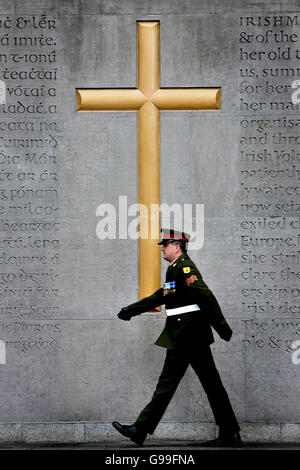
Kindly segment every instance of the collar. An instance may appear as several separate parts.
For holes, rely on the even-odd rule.
[[[176,264],[180,261],[184,260],[187,256],[187,255],[188,254],[184,253],[178,257],[171,262],[170,265],[171,266],[176,266]]]
[[[170,264],[171,267],[173,264],[174,263],[179,259],[181,255],[180,256],[174,259]]]

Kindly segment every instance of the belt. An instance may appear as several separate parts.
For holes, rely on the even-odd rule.
[[[192,304],[194,305],[189,305],[181,307],[169,309],[166,309],[166,316],[169,316],[181,314],[194,311],[200,310],[199,306],[196,304]]]

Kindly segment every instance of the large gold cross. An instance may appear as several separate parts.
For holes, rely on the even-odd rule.
[[[142,221],[140,213],[140,233],[145,233],[149,230],[147,237],[139,236],[139,293],[141,298],[152,293],[160,287],[160,250],[157,244],[159,235],[159,216],[153,222],[153,210],[151,220],[151,209],[155,203],[159,208],[160,200],[160,110],[211,110],[220,108],[220,88],[159,88],[159,71],[160,67],[159,52],[159,21],[142,21],[137,23],[138,61],[138,87],[134,89],[77,89],[77,111],[138,111],[139,186],[139,204],[146,206],[146,220]],[[153,223],[157,226],[156,237],[151,239],[150,227]],[[141,230],[141,222],[144,226]]]

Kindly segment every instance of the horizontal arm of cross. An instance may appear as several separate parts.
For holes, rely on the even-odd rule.
[[[145,103],[146,99],[143,93],[137,89],[77,89],[77,111],[124,111],[137,110]]]
[[[160,110],[213,110],[220,109],[220,88],[162,88],[155,91],[148,100],[139,89],[77,89],[77,110],[82,111],[128,111],[140,109],[143,104],[148,101],[155,105]]]
[[[164,89],[159,89],[151,96],[151,101],[158,109],[163,110],[213,110],[220,109],[220,89],[218,88],[168,88]]]

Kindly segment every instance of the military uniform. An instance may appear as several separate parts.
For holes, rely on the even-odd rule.
[[[240,429],[226,392],[223,386],[209,346],[214,342],[211,326],[216,330],[220,337],[228,341],[232,335],[232,331],[225,319],[216,298],[203,280],[196,266],[185,252],[169,266],[166,275],[166,283],[176,281],[175,293],[163,294],[163,287],[153,294],[128,306],[129,311],[134,316],[164,304],[168,312],[172,313],[173,309],[188,308],[195,308],[196,304],[200,309],[167,316],[165,327],[154,344],[167,348],[166,360],[155,391],[151,400],[137,418],[135,425],[148,433],[152,434],[163,415],[175,391],[189,364],[195,371],[206,393],[214,415],[216,423],[220,428],[221,432],[236,432]]]
[[[126,309],[132,317],[165,304],[167,315],[165,327],[154,344],[167,348],[166,359],[155,391],[150,402],[146,406],[139,415],[134,424],[137,429],[144,433],[152,434],[157,426],[189,365],[191,365],[198,377],[206,393],[214,415],[216,423],[220,429],[220,435],[236,433],[240,429],[227,394],[215,365],[210,346],[214,341],[212,326],[223,340],[229,341],[232,331],[224,317],[216,298],[203,280],[201,275],[196,266],[185,252],[169,265],[166,275],[166,283],[174,283],[164,285],[168,288],[161,288],[151,295],[129,305]],[[120,318],[124,319],[119,313]]]
[[[173,263],[169,265],[166,275],[166,283],[176,281],[175,292],[163,296],[163,288],[158,289],[154,294],[128,306],[132,316],[154,309],[154,308],[164,304],[167,310],[192,305],[198,305],[200,310],[174,315],[167,316],[165,327],[155,344],[169,349],[196,349],[203,345],[209,345],[213,343],[214,339],[211,326],[216,330],[220,337],[226,340],[230,339],[232,331],[225,319],[218,303],[215,297],[203,280],[201,275],[193,262],[186,253],[177,258]]]

